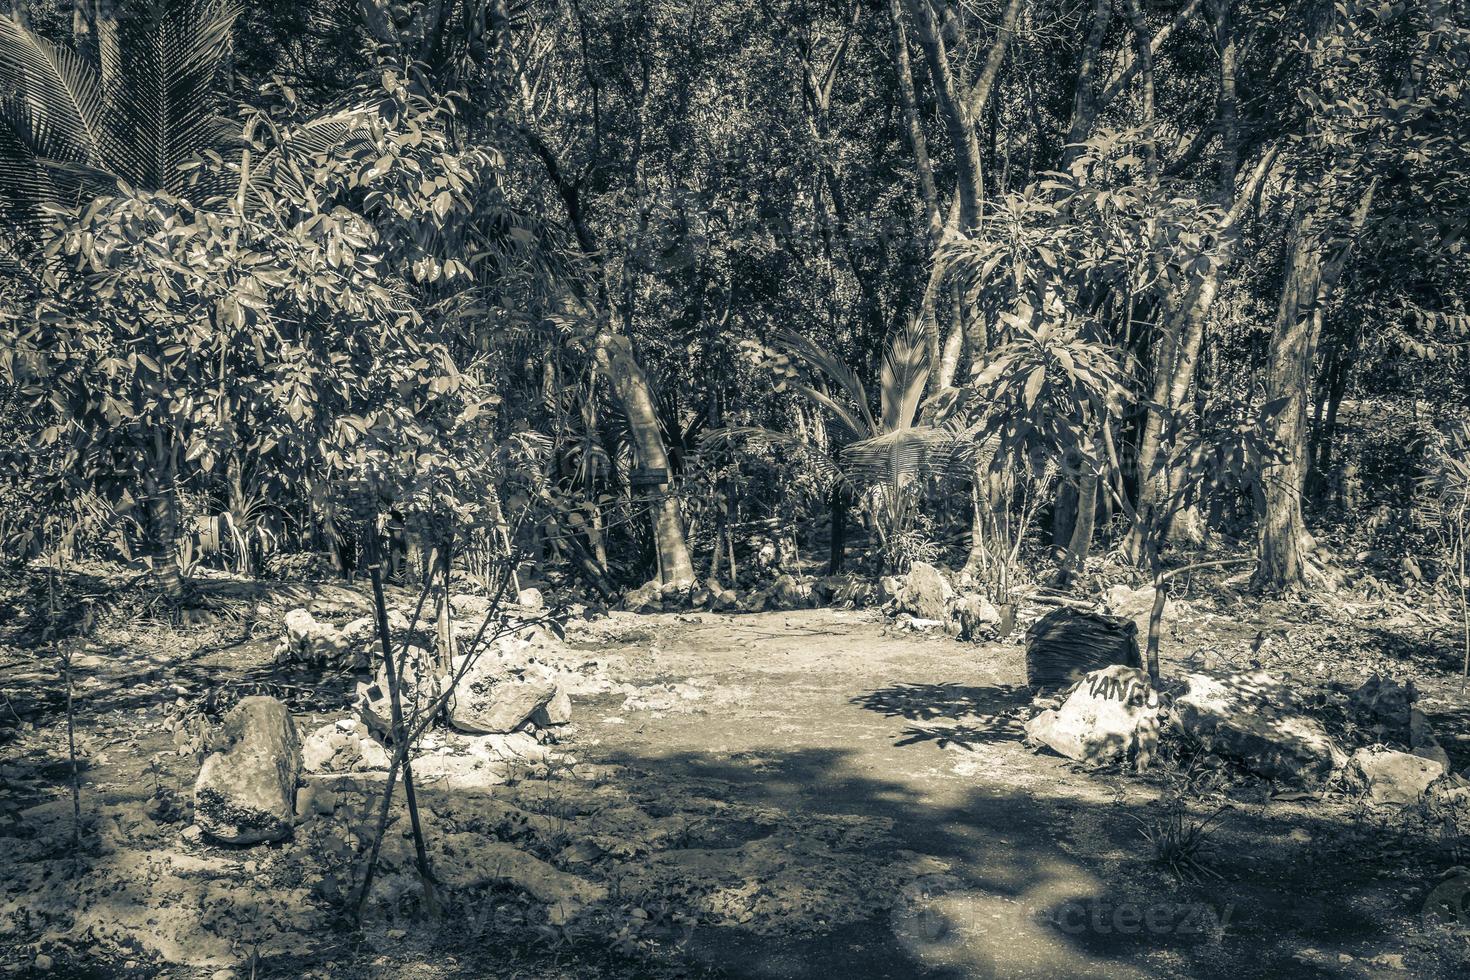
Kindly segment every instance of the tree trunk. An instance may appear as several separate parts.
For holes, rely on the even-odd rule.
[[[1326,309],[1373,203],[1377,182],[1371,178],[1345,228],[1333,241],[1331,254],[1324,256],[1323,231],[1315,225],[1323,219],[1304,205],[1294,224],[1288,269],[1270,345],[1267,369],[1267,403],[1281,401],[1281,408],[1271,429],[1284,459],[1262,466],[1260,497],[1260,560],[1253,584],[1264,590],[1295,589],[1303,584],[1302,542],[1309,540],[1301,507],[1309,452],[1307,410],[1311,397],[1312,367]]]
[[[1241,215],[1274,161],[1275,149],[1267,149],[1241,189],[1237,190],[1239,163],[1239,133],[1236,82],[1237,47],[1226,3],[1216,3],[1217,41],[1221,49],[1217,120],[1222,141],[1218,161],[1218,201],[1227,211],[1216,230],[1217,254],[1206,271],[1192,280],[1161,339],[1151,395],[1154,403],[1165,407],[1163,411],[1151,408],[1146,411],[1139,446],[1139,511],[1156,507],[1167,479],[1150,479],[1162,441],[1165,416],[1175,416],[1183,409],[1197,366],[1207,318],[1219,288],[1220,278],[1232,261]],[[1130,536],[1128,551],[1137,561],[1144,551],[1136,533]]]
[[[913,72],[899,0],[888,0],[887,7],[893,34],[895,51],[895,67],[905,123],[918,174],[921,193],[925,205],[928,233],[931,248],[937,245],[942,228],[937,192],[927,144],[919,118],[913,79]]]
[[[162,483],[151,473],[145,477],[145,487],[148,494],[149,517],[155,544],[153,551],[153,567],[163,594],[173,601],[181,600],[185,593],[185,584],[180,560],[178,503],[175,490],[169,481]]]
[[[604,331],[598,335],[596,355],[599,368],[609,380],[624,410],[639,465],[649,469],[669,471],[669,461],[660,431],[651,391],[645,374],[633,355],[631,343],[626,336]],[[665,488],[652,497],[649,505],[662,584],[687,585],[695,580],[677,499]]]
[[[955,157],[960,229],[972,229],[978,221],[982,193],[981,162],[975,126],[959,90],[958,82],[953,73],[945,40],[929,0],[906,0],[926,62],[939,111]]]
[[[1300,543],[1305,532],[1301,503],[1306,427],[1306,414],[1311,358],[1311,297],[1315,295],[1320,272],[1310,209],[1303,208],[1295,220],[1288,251],[1288,265],[1269,349],[1267,368],[1267,401],[1282,403],[1270,429],[1283,458],[1262,468],[1259,538],[1259,563],[1255,578],[1259,589],[1296,589],[1305,581]]]
[[[1075,157],[1080,144],[1086,140],[1091,130],[1097,106],[1095,76],[1101,50],[1111,20],[1112,0],[1094,0],[1090,29],[1081,59],[1077,81],[1074,90],[1073,109],[1061,170],[1066,171]]]
[[[829,502],[831,518],[831,537],[828,575],[836,575],[842,570],[845,552],[847,515],[847,501],[845,493],[841,486],[833,489]]]

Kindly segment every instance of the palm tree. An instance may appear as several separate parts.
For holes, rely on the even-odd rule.
[[[226,67],[236,8],[210,0],[134,0],[112,15],[94,17],[96,60],[41,37],[16,17],[0,15],[0,261],[17,281],[36,282],[28,257],[36,254],[52,208],[77,208],[103,195],[142,190],[180,196],[187,190],[200,202],[219,192],[217,168],[188,171],[182,165],[203,155],[216,153],[240,139],[240,128],[216,114],[219,83]],[[173,600],[183,596],[184,585],[177,559],[179,514],[173,486],[150,477],[149,510],[160,551],[156,563],[163,591]]]
[[[968,477],[976,449],[971,428],[924,423],[920,410],[929,373],[928,345],[922,325],[915,320],[894,335],[884,355],[880,378],[878,414],[874,415],[867,389],[843,359],[793,331],[781,331],[776,341],[786,354],[806,361],[821,379],[815,383],[793,382],[789,388],[825,412],[835,425],[838,447],[833,459],[814,452],[809,457],[837,494],[852,494],[873,516],[886,567],[901,572],[904,534],[913,526],[925,480],[955,476]],[[784,446],[800,451],[812,449],[795,435],[759,427],[733,427],[712,432],[705,438]],[[834,505],[834,536],[838,533],[835,523],[840,509]]]
[[[22,238],[33,238],[48,206],[73,207],[125,187],[182,195],[199,177],[181,166],[198,156],[227,147],[239,137],[239,126],[217,115],[219,83],[227,65],[236,6],[214,0],[135,0],[123,4],[113,17],[96,17],[95,61],[76,50],[50,42],[13,17],[0,15],[0,201],[6,226]],[[195,189],[201,199],[214,188]]]

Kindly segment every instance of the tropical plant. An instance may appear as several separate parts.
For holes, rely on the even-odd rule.
[[[287,131],[273,144],[256,141],[254,151],[294,173],[296,182],[259,181],[247,195],[248,168],[203,160],[198,166],[231,175],[239,189],[230,201],[202,207],[166,191],[123,190],[56,217],[40,264],[46,287],[31,323],[22,325],[11,370],[33,410],[40,446],[64,446],[64,473],[83,487],[103,487],[124,511],[140,500],[150,507],[160,550],[155,564],[170,595],[181,592],[173,554],[179,534],[178,488],[211,477],[228,459],[259,475],[270,492],[298,492],[325,505],[333,480],[371,465],[384,474],[377,483],[408,488],[417,473],[441,467],[435,456],[455,449],[455,426],[470,423],[488,398],[456,362],[445,319],[424,317],[423,289],[446,290],[468,274],[462,262],[431,260],[416,239],[383,234],[408,213],[422,240],[462,219],[479,187],[492,181],[491,157],[481,151],[453,152],[439,107],[389,97],[362,123],[361,138],[316,150]],[[422,265],[418,291],[399,278],[396,258],[407,255]]]
[[[237,5],[213,0],[124,0],[111,15],[97,18],[95,59],[44,38],[12,16],[0,15],[0,198],[9,226],[34,236],[44,228],[46,207],[78,207],[96,196],[134,189],[183,195],[202,179],[219,189],[228,185],[228,175],[218,169],[187,171],[181,166],[202,155],[216,155],[239,140],[240,125],[220,115],[220,83],[227,68]],[[208,195],[195,188],[196,200]]]
[[[777,389],[789,391],[824,414],[835,431],[830,447],[813,446],[799,435],[758,427],[725,428],[709,435],[721,440],[739,437],[752,444],[785,446],[817,469],[824,493],[837,488],[851,493],[872,518],[884,569],[901,572],[915,547],[911,534],[926,482],[964,472],[965,433],[920,422],[920,408],[930,368],[923,326],[916,321],[897,331],[888,345],[881,367],[878,412],[875,416],[867,388],[842,360],[807,337],[788,331],[780,332],[774,352],[754,344],[763,364],[777,375]]]

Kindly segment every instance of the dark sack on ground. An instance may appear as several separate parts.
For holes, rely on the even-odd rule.
[[[1136,625],[1132,620],[1062,607],[1047,614],[1031,626],[1026,635],[1026,659],[1027,681],[1032,688],[1066,687],[1076,682],[1089,672],[1117,664],[1138,668],[1142,667]]]

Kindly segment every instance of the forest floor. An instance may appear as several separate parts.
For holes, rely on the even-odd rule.
[[[302,825],[288,844],[235,849],[200,843],[168,809],[192,787],[195,759],[175,753],[168,717],[207,689],[265,676],[283,612],[299,604],[363,607],[363,591],[334,586],[262,588],[267,617],[179,629],[140,620],[97,632],[77,663],[84,844],[72,848],[64,716],[35,697],[54,670],[20,614],[0,637],[0,712],[30,718],[0,741],[0,971],[17,976],[460,976],[1013,977],[1470,976],[1470,929],[1441,925],[1422,914],[1429,894],[1470,860],[1428,807],[1371,807],[1344,790],[1312,794],[1168,760],[1141,776],[1119,769],[1089,770],[1021,744],[1028,697],[1019,642],[972,644],[900,629],[868,611],[810,610],[731,616],[706,613],[611,617],[571,627],[567,641],[590,679],[556,748],[567,763],[483,792],[422,788],[429,836],[444,841],[510,840],[601,890],[596,912],[557,916],[513,889],[494,887],[455,898],[445,919],[385,918],[348,931],[334,915],[333,838],[362,822],[371,787],[345,786],[335,814]],[[1165,644],[1165,674],[1187,665],[1255,662],[1308,683],[1361,682],[1370,670],[1413,679],[1457,770],[1470,761],[1470,715],[1447,651],[1403,605],[1245,604],[1220,593],[1177,606]],[[292,704],[303,732],[347,713],[342,678],[274,679],[274,691]],[[1178,818],[1186,829],[1219,813],[1208,826],[1198,870],[1183,876],[1159,864],[1146,837]]]

